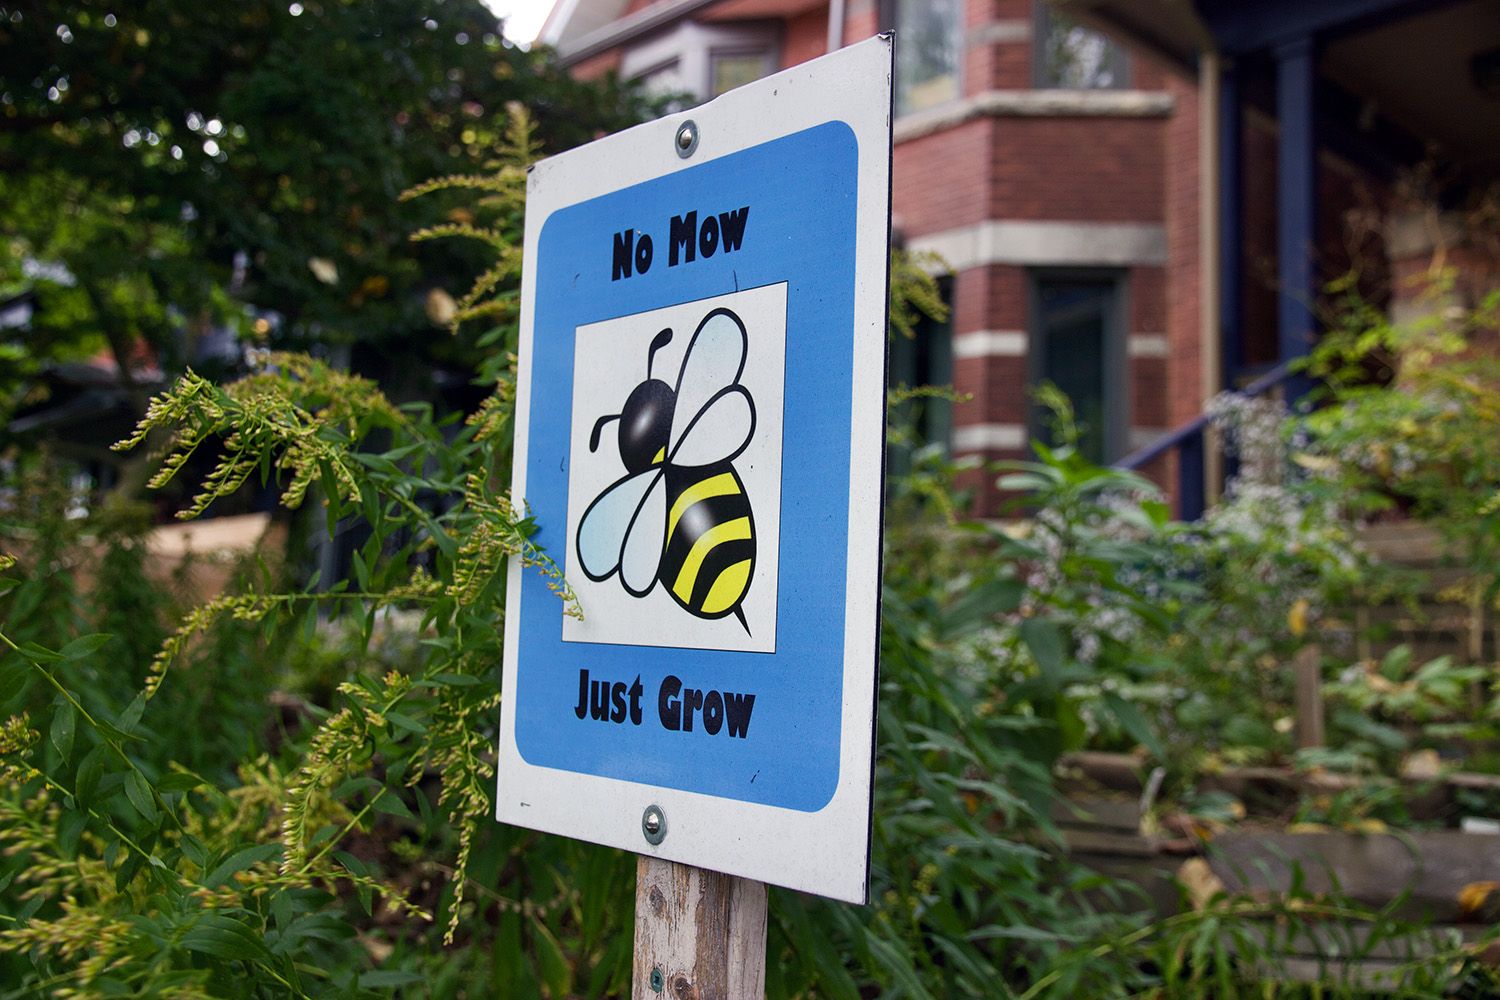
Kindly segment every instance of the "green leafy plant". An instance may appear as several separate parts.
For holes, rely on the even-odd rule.
[[[524,113],[513,110],[505,147],[483,173],[445,178],[411,192],[434,210],[467,213],[417,236],[470,240],[489,258],[448,316],[466,347],[483,353],[484,402],[466,415],[395,401],[377,385],[308,355],[265,353],[248,375],[222,386],[189,372],[153,400],[131,445],[156,450],[158,488],[207,463],[183,513],[192,518],[254,483],[275,483],[288,513],[327,537],[359,532],[347,571],[324,575],[251,559],[225,592],[185,613],[169,584],[143,582],[142,519],[119,507],[78,519],[63,476],[44,471],[16,496],[7,532],[20,572],[4,585],[0,675],[0,981],[11,996],[297,997],[493,993],[515,998],[618,997],[630,991],[632,866],[627,855],[491,822],[506,564],[545,575],[566,610],[573,596],[507,491],[524,172],[537,147]],[[1297,600],[1325,599],[1342,581],[1336,529],[1309,505],[1274,523],[1176,525],[1158,492],[1140,477],[1092,465],[1079,454],[1066,399],[1044,390],[1057,422],[1053,445],[999,470],[1024,519],[1006,525],[966,520],[956,483],[972,471],[927,448],[890,487],[871,906],[860,909],[773,891],[767,976],[771,997],[1224,996],[1267,991],[1289,927],[1308,919],[1378,929],[1376,940],[1411,938],[1412,925],[1332,899],[1220,897],[1163,921],[1130,888],[1070,862],[1051,823],[1054,769],[1063,752],[1089,746],[1138,751],[1178,768],[1193,747],[1223,748],[1225,716],[1281,710],[1255,701],[1270,687],[1236,691],[1234,669],[1295,644]],[[1414,992],[1483,977],[1466,945],[1447,940],[1400,973]],[[897,263],[895,302],[925,310],[937,301],[926,269]],[[1444,667],[1411,682],[1417,703],[1447,706],[1454,678]],[[1270,613],[1273,645],[1240,651],[1235,638]],[[1195,718],[1199,689],[1224,702]],[[1353,985],[1331,980],[1323,995],[1355,995]],[[1251,567],[1254,593],[1235,591]]]

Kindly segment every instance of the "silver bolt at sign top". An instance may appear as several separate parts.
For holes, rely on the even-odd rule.
[[[647,842],[653,845],[658,845],[662,843],[666,835],[667,827],[666,817],[660,807],[653,804],[647,807],[644,811],[641,822],[642,832]]]
[[[684,159],[690,157],[696,149],[699,141],[699,134],[695,121],[689,120],[682,123],[676,132],[675,145],[678,156]]]

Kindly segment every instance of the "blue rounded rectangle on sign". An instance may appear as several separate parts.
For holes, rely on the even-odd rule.
[[[831,122],[556,211],[544,222],[537,247],[525,498],[538,519],[535,540],[578,583],[585,621],[565,626],[562,604],[534,570],[523,575],[514,705],[516,746],[527,763],[804,811],[822,809],[838,786],[842,715],[851,428],[857,149],[854,134],[843,122]],[[623,483],[619,496],[646,513],[627,518],[620,569],[608,577],[575,556],[581,502]],[[742,312],[747,349],[737,383],[695,394],[691,357],[713,358],[709,340]],[[668,437],[648,405],[626,404],[647,378],[661,381],[683,404]],[[714,424],[726,453],[748,434],[749,443],[726,459],[686,429],[688,409]],[[641,565],[657,566],[651,593],[639,598]],[[594,451],[581,442],[601,420]]]

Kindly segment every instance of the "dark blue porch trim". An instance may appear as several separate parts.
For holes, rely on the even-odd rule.
[[[1197,7],[1221,51],[1227,54],[1239,54],[1270,49],[1299,39],[1360,30],[1387,20],[1442,7],[1451,0],[1198,0]]]
[[[1282,45],[1275,50],[1278,135],[1277,209],[1278,357],[1282,363],[1310,352],[1315,331],[1312,305],[1316,300],[1315,273],[1317,209],[1316,188],[1316,76],[1314,44],[1309,36]],[[1287,400],[1290,405],[1305,394],[1309,383],[1300,375],[1287,383]]]
[[[1233,387],[1245,363],[1243,324],[1243,173],[1241,71],[1231,64],[1221,74],[1219,121],[1219,214],[1220,218],[1219,251],[1219,326],[1221,357],[1221,388]]]

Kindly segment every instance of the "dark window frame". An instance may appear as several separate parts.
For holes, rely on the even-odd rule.
[[[1047,335],[1042,322],[1041,291],[1046,282],[1096,282],[1110,286],[1110,299],[1105,316],[1103,372],[1103,425],[1101,429],[1102,459],[1104,465],[1117,460],[1129,452],[1129,441],[1132,385],[1128,347],[1130,315],[1129,268],[1041,266],[1027,269],[1026,310],[1028,332],[1026,370],[1028,388],[1040,385],[1047,373],[1043,370]],[[1046,412],[1037,402],[1031,400],[1027,409],[1027,433],[1032,439],[1045,440]]]
[[[899,381],[910,386],[952,386],[956,372],[956,360],[954,355],[953,280],[951,276],[938,277],[939,294],[948,308],[946,317],[940,321],[924,316],[918,317],[916,337],[909,341],[899,332],[888,333],[886,386],[893,389]],[[892,415],[903,420],[915,411],[922,439],[908,444],[888,440],[887,461],[890,475],[899,475],[910,471],[912,455],[917,449],[935,444],[941,446],[946,454],[952,455],[954,424],[952,402],[946,399],[926,398],[901,403],[901,413]],[[935,356],[930,348],[941,340],[940,356]],[[911,372],[903,371],[909,359]],[[935,430],[942,436],[940,440],[932,435]],[[926,357],[921,356],[925,347]]]

